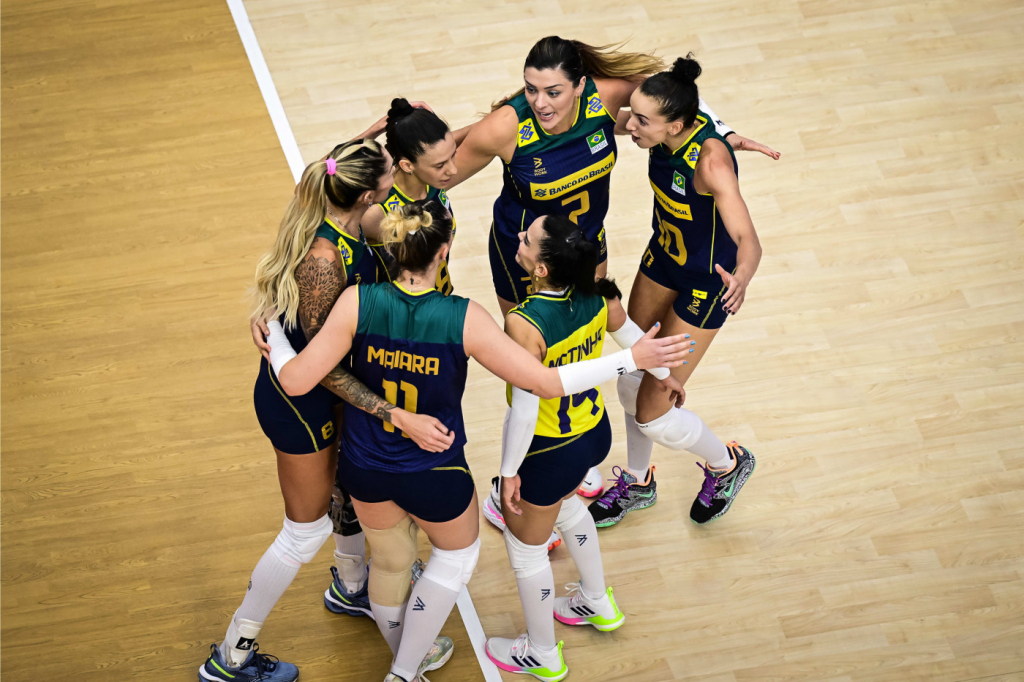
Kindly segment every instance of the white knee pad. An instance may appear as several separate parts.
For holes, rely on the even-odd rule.
[[[277,557],[283,562],[297,567],[310,562],[322,546],[332,536],[333,524],[328,514],[314,522],[308,523],[297,523],[285,518],[282,530],[272,544],[271,549]]]
[[[589,512],[586,506],[582,503],[576,495],[562,502],[556,522],[556,527],[563,535],[578,524]]]
[[[473,544],[466,548],[458,550],[442,550],[434,547],[422,577],[457,593],[469,582],[478,561],[481,543],[479,537]]]
[[[539,545],[528,545],[517,538],[506,528],[504,532],[504,538],[511,566],[518,579],[527,579],[547,569],[550,565],[546,543]]]
[[[699,440],[704,430],[703,422],[699,417],[690,411],[683,408],[672,407],[665,415],[645,424],[637,423],[642,432],[651,440],[673,450],[687,450]]]
[[[643,378],[644,372],[639,370],[634,372],[621,375],[618,378],[616,386],[619,400],[626,414],[635,416],[636,412],[636,405],[638,392]]]

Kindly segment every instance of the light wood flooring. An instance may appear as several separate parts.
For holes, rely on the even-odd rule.
[[[518,85],[523,59],[535,39],[554,33],[598,44],[631,38],[630,47],[672,57],[694,50],[703,67],[701,95],[738,131],[783,151],[781,162],[741,154],[741,185],[766,253],[740,315],[730,320],[688,385],[688,404],[724,439],[739,439],[758,455],[758,469],[729,515],[705,529],[685,517],[702,478],[692,456],[656,449],[660,502],[600,534],[606,574],[629,621],[613,634],[558,626],[573,680],[947,682],[1024,680],[1024,7],[1015,0],[687,2],[656,0],[432,3],[248,0],[246,6],[304,157],[311,160],[381,115],[394,95],[425,99],[456,128]],[[292,191],[292,179],[226,5],[218,0],[7,0],[0,10],[2,90],[2,519],[2,678],[7,680],[191,679],[243,595],[249,572],[280,527],[283,509],[271,450],[255,419],[250,398],[258,360],[249,338],[244,292]],[[300,665],[303,680],[381,680],[387,671],[386,648],[370,621],[333,617],[320,604],[331,556],[328,546],[283,597],[260,638],[265,651]],[[650,229],[651,196],[642,153],[622,139],[608,222],[612,275],[628,288]],[[501,169],[494,165],[451,193],[460,226],[451,268],[457,292],[480,301],[496,314],[484,241]],[[484,524],[482,556],[470,589],[487,635],[515,636],[524,624],[501,536]],[[503,393],[499,382],[474,365],[467,392],[468,455],[483,495],[498,462]],[[444,630],[457,640],[456,656],[432,681],[479,680],[480,670],[456,612]],[[625,462],[622,417],[611,385],[604,387],[617,439],[603,470]],[[553,552],[556,586],[576,579],[567,550]]]

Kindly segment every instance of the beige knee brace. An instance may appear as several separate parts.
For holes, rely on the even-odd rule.
[[[371,602],[384,606],[393,607],[401,606],[407,601],[411,588],[412,566],[417,556],[417,544],[416,539],[418,528],[408,516],[393,527],[385,530],[379,530],[363,527],[372,555],[369,571],[368,595]]]

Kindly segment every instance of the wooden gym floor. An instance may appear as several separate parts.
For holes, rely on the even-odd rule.
[[[524,56],[536,38],[555,33],[600,44],[631,37],[630,46],[673,57],[693,49],[704,67],[701,94],[731,126],[784,152],[780,162],[742,154],[741,183],[766,253],[740,316],[730,320],[689,384],[688,404],[724,439],[738,439],[758,454],[758,469],[731,513],[706,529],[685,519],[701,478],[691,456],[656,449],[661,501],[601,534],[607,576],[629,621],[612,635],[560,627],[573,680],[814,681],[818,682],[1024,680],[1024,8],[1015,0],[691,2],[660,0],[412,3],[249,0],[246,6],[305,159],[358,132],[398,94],[428,101],[456,128],[517,85]],[[221,0],[6,0],[2,7],[2,675],[4,680],[191,679],[242,597],[250,571],[279,528],[283,511],[271,449],[256,423],[250,396],[258,359],[248,335],[244,292],[292,191],[292,179],[227,7]],[[333,617],[320,605],[330,559],[329,545],[284,596],[260,637],[266,651],[300,665],[303,680],[381,680],[387,669],[386,648],[370,621]],[[628,287],[649,232],[650,197],[643,155],[625,139],[613,183],[609,228],[612,275]],[[484,241],[500,172],[494,165],[452,193],[460,228],[451,269],[457,290],[495,311]],[[470,589],[487,635],[515,636],[524,624],[500,534],[484,524],[482,557]],[[468,387],[468,453],[482,494],[498,464],[503,387],[475,365]],[[482,679],[457,612],[446,627],[459,650],[433,681]],[[604,472],[625,459],[621,416],[611,385],[604,387],[617,437]],[[565,548],[553,552],[557,584],[576,579]]]

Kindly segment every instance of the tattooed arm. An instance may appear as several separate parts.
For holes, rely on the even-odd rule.
[[[307,340],[312,339],[319,331],[346,284],[337,248],[326,239],[316,238],[311,248],[297,268],[295,274],[299,290],[299,320]],[[392,412],[396,407],[375,394],[339,365],[319,383],[346,401],[362,410],[387,422],[392,423]]]
[[[354,406],[388,423],[392,423],[426,451],[441,452],[451,446],[455,436],[439,420],[428,415],[418,415],[399,408],[378,396],[339,364],[319,383]],[[319,332],[346,284],[338,249],[326,239],[316,238],[309,251],[296,269],[295,275],[299,290],[299,320],[308,342]]]

